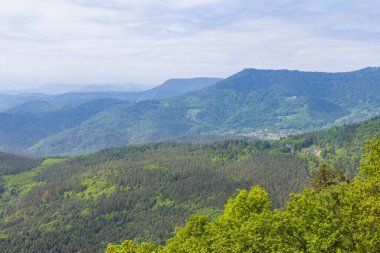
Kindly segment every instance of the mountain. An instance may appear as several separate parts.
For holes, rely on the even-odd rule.
[[[0,94],[0,112],[2,112],[10,109],[15,106],[22,105],[29,102],[43,100],[47,99],[50,95],[40,94],[30,94],[12,95]]]
[[[41,111],[53,111],[59,109],[65,109],[65,107],[73,107],[92,100],[110,98],[131,101],[139,101],[151,99],[155,100],[163,98],[168,98],[186,93],[186,92],[198,90],[214,84],[223,79],[217,78],[201,78],[179,79],[170,79],[158,86],[147,90],[139,91],[140,87],[133,88],[133,92],[129,86],[138,86],[130,83],[128,87],[112,85],[89,85],[85,86],[77,85],[52,84],[35,89],[10,92],[4,94],[0,94],[0,112],[15,113],[24,112],[23,107],[35,106],[37,104],[49,103],[32,114]]]
[[[146,91],[139,94],[136,100],[137,101],[156,99],[160,99],[174,97],[192,91],[200,90],[206,87],[211,86],[224,79],[219,78],[197,77],[199,78],[181,79],[170,79],[165,82],[159,86]]]
[[[128,83],[123,85],[119,84],[120,85],[112,84],[96,84],[83,86],[72,92],[111,92],[109,91],[116,92],[127,92],[134,91],[132,92],[141,91],[148,89],[151,86],[144,85],[142,84]]]
[[[84,103],[77,107],[59,110],[51,112],[46,112],[40,111],[40,113],[24,114],[0,113],[0,120],[1,129],[0,136],[0,147],[5,150],[20,151],[21,152],[41,139],[68,128],[71,128],[78,125],[107,108],[110,108],[118,104],[127,103],[123,101],[112,99],[101,99]],[[38,105],[33,110],[39,109],[42,106]],[[26,107],[24,111],[28,112]]]
[[[153,101],[142,101],[132,105],[119,105],[101,113],[79,125],[47,137],[30,147],[30,151],[37,154],[57,154],[96,149],[109,146],[165,140],[182,139],[198,139],[210,136],[248,136],[258,131],[267,131],[275,135],[299,133],[351,122],[370,118],[378,114],[380,107],[380,68],[367,68],[358,71],[338,73],[307,72],[283,70],[268,70],[246,69],[213,85],[200,90],[191,92],[172,98]],[[93,139],[98,140],[94,144]]]
[[[370,118],[378,114],[380,107],[380,68],[368,68],[357,71],[338,73],[308,72],[281,70],[268,70],[246,69],[224,80],[212,79],[171,80],[155,89],[141,92],[112,92],[70,93],[41,99],[49,103],[44,111],[42,104],[34,104],[29,114],[15,113],[19,111],[23,112],[22,106],[15,110],[11,109],[0,115],[0,139],[0,146],[6,149],[16,136],[26,138],[23,149],[38,155],[66,154],[74,152],[86,152],[108,147],[167,140],[194,140],[215,138],[254,136],[261,132],[276,137],[292,134],[306,132]],[[28,128],[23,127],[24,121],[29,122],[40,113],[49,112],[54,119],[54,112],[59,117],[60,111],[73,110],[82,104],[101,99],[113,99],[132,102],[124,102],[98,111],[78,124],[55,126],[56,130],[43,132],[43,127],[33,132],[33,124],[27,123]],[[185,84],[186,87],[207,87],[168,98],[158,99],[163,96],[173,96],[180,91],[184,93],[187,89],[172,88],[191,81],[196,85]],[[45,124],[50,125],[47,117],[40,117],[41,125]],[[18,128],[17,134],[11,132]],[[200,80],[205,83],[199,86]],[[174,92],[167,92],[169,88]]]
[[[357,175],[358,161],[364,141],[379,133],[380,125],[380,117],[362,122],[350,124],[316,132],[293,136],[276,141],[224,141],[198,144],[166,142],[105,149],[89,155],[70,157],[40,160],[35,158],[29,165],[24,163],[20,166],[23,170],[4,173],[0,170],[5,180],[4,190],[0,195],[0,252],[103,252],[109,242],[121,243],[124,239],[162,243],[174,234],[174,228],[183,224],[191,214],[204,215],[213,218],[218,217],[229,195],[236,196],[236,189],[248,189],[255,185],[260,185],[268,192],[274,208],[284,207],[290,193],[297,193],[309,185],[310,176],[316,174],[310,167],[315,163],[321,164],[327,160],[337,171],[345,167],[345,175],[349,177],[352,171]],[[18,156],[0,153],[0,164],[10,164],[2,159],[1,155],[11,156],[13,161],[22,160]]]
[[[51,103],[41,100],[34,100],[22,104],[14,106],[9,109],[5,110],[4,113],[11,114],[18,114],[22,115],[31,114],[40,114],[51,111],[56,111],[65,107],[67,108],[69,106],[67,105],[51,104]]]
[[[184,94],[191,91],[195,91],[213,85],[222,79],[218,78],[198,77],[200,78],[180,79],[170,79],[158,86],[144,91],[123,92],[115,91],[103,91],[103,92],[87,90],[87,92],[74,92],[63,94],[50,98],[49,101],[54,103],[63,102],[67,103],[71,103],[77,101],[87,101],[95,99],[109,98],[132,101],[157,100],[165,98],[169,98]]]
[[[309,170],[314,171],[323,161],[327,161],[334,167],[340,170],[345,171],[346,175],[350,178],[354,177],[358,172],[357,170],[362,152],[362,148],[365,144],[365,140],[372,139],[376,134],[380,134],[380,117],[377,117],[361,122],[349,124],[320,131],[312,132],[290,137],[276,142],[272,148],[277,149],[281,154],[286,146],[289,152],[297,153],[299,158],[305,158],[309,160]]]
[[[10,103],[13,101],[16,105],[0,113],[0,149],[13,151],[22,152],[42,139],[46,138],[55,134],[75,127],[95,116],[103,111],[107,111],[110,117],[112,111],[111,108],[121,104],[128,107],[134,105],[127,101],[150,99],[156,99],[162,97],[169,97],[189,91],[211,85],[220,79],[214,78],[195,78],[193,79],[176,79],[170,80],[159,86],[151,90],[140,92],[86,92],[70,93],[52,96],[40,94],[20,95],[15,96],[1,95],[5,98],[8,98]],[[89,143],[82,148],[87,151],[110,146],[123,145],[126,143],[124,135],[125,130],[122,125],[117,126],[113,124],[113,120],[110,120],[110,125],[108,122],[92,125],[84,131],[91,130],[93,135]],[[108,130],[107,136],[100,135],[98,139],[97,133],[103,133]],[[80,138],[81,133],[76,133],[76,137]],[[134,116],[139,117],[135,112]]]

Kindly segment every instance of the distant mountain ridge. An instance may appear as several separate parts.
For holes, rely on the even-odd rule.
[[[122,104],[129,106],[134,102],[139,100],[167,98],[212,85],[222,79],[218,78],[206,78],[176,79],[171,79],[159,86],[149,90],[140,92],[85,92],[69,93],[58,95],[32,94],[13,95],[0,95],[0,109],[2,104],[6,110],[0,114],[0,149],[16,152],[24,152],[26,148],[40,140],[58,132],[75,127],[84,121],[94,116],[104,110]],[[113,145],[108,140],[106,145]],[[12,103],[16,104],[12,107]]]
[[[61,107],[63,109],[68,106],[78,105],[91,100],[109,98],[130,101],[139,101],[153,99],[152,100],[172,97],[186,93],[186,92],[198,90],[214,84],[223,79],[219,78],[203,77],[197,77],[199,78],[179,79],[170,79],[158,86],[147,90],[139,91],[111,91],[113,90],[102,86],[87,86],[81,89],[78,88],[75,92],[69,92],[61,94],[51,94],[35,93],[12,95],[0,93],[0,112],[3,111],[17,113],[16,105],[22,107],[24,103],[35,102],[37,101],[41,104],[46,102],[50,104],[43,110],[50,111]],[[103,89],[103,91],[97,91],[97,89]]]
[[[35,154],[57,154],[88,151],[95,150],[106,147],[165,140],[175,140],[180,139],[195,140],[205,138],[209,136],[242,136],[258,130],[264,130],[275,133],[301,133],[340,124],[367,119],[379,114],[380,110],[380,68],[366,68],[358,71],[336,73],[310,72],[283,70],[269,70],[245,69],[238,73],[201,89],[162,99],[138,101],[141,94],[132,94],[108,93],[109,97],[116,99],[133,101],[133,103],[121,103],[106,109],[70,128],[66,128],[40,139],[27,149]],[[56,101],[63,98],[79,101],[81,96],[88,97],[92,94],[82,94],[68,94],[57,97]],[[95,92],[92,98],[100,99]],[[161,86],[162,89],[171,83]],[[150,94],[158,94],[150,90]],[[2,129],[0,124],[0,134]]]
[[[8,95],[33,94],[37,94],[56,95],[73,92],[98,92],[109,91],[118,92],[139,91],[150,87],[146,85],[137,84],[133,83],[119,84],[72,84],[56,83],[52,83],[42,86],[33,88],[16,90],[8,90],[0,91],[0,93]]]
[[[170,79],[163,83],[162,85],[140,93],[135,101],[139,101],[153,99],[161,99],[165,98],[174,97],[188,92],[195,91],[211,86],[224,79],[219,78],[199,77],[198,78],[182,79]]]

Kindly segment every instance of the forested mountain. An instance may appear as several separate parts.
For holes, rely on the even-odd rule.
[[[20,105],[33,101],[37,101],[46,99],[50,96],[49,95],[39,94],[28,94],[14,95],[10,95],[0,94],[0,112],[2,112],[15,106]]]
[[[80,124],[91,117],[106,109],[125,102],[113,99],[101,99],[84,103],[77,107],[49,112],[32,113],[26,114],[20,112],[16,114],[12,113],[4,113],[0,114],[0,124],[1,128],[0,135],[0,146],[2,149],[18,151],[20,150],[24,150],[35,143],[39,140],[53,134]],[[25,108],[24,111],[31,110],[38,110],[42,107],[37,106],[32,108],[30,107]]]
[[[7,175],[12,175],[22,173],[22,172],[30,170],[38,166],[42,161],[42,159],[36,158],[32,158],[24,156],[15,155],[2,152],[0,152],[0,176]]]
[[[5,176],[5,189],[0,200],[0,252],[104,252],[108,242],[127,239],[146,240],[161,243],[172,234],[174,227],[182,224],[193,213],[205,214],[213,216],[218,214],[228,196],[234,193],[237,188],[249,189],[253,185],[259,184],[269,191],[275,206],[282,206],[291,192],[300,192],[308,183],[307,162],[295,158],[290,154],[267,155],[260,143],[249,143],[242,141],[227,141],[207,144],[191,144],[161,143],[104,150],[88,156],[66,159],[47,159],[37,168],[13,175]]]
[[[42,160],[32,159],[31,166],[26,166],[14,173],[4,173],[3,180],[4,189],[0,201],[0,248],[1,252],[27,252],[31,251],[56,252],[60,251],[103,252],[108,242],[121,242],[126,239],[162,243],[173,234],[174,227],[181,225],[192,214],[206,215],[212,218],[218,216],[228,196],[235,193],[235,189],[248,189],[255,185],[259,185],[267,191],[271,199],[271,205],[276,208],[283,207],[290,193],[297,193],[309,185],[310,177],[314,175],[317,167],[328,161],[334,168],[336,172],[343,170],[345,176],[352,178],[357,172],[358,164],[357,160],[366,139],[372,138],[380,130],[380,118],[375,118],[367,121],[291,137],[277,141],[225,141],[200,144],[178,143],[171,142],[129,146],[103,150],[90,155],[69,158],[47,159],[39,166]],[[17,156],[4,154],[12,160],[17,160]]]
[[[58,109],[67,109],[67,107],[73,107],[92,100],[96,100],[108,98],[130,101],[138,101],[150,99],[155,100],[157,99],[168,98],[183,94],[190,91],[195,91],[214,84],[222,79],[218,78],[200,77],[199,78],[181,79],[170,79],[158,86],[144,91],[133,91],[127,92],[107,90],[101,91],[96,91],[95,87],[81,90],[74,92],[69,92],[55,95],[43,93],[43,88],[40,89],[41,93],[29,93],[14,95],[10,95],[0,94],[0,112],[14,113],[25,112],[24,108],[34,103],[45,104],[43,108],[44,111],[54,111]],[[53,88],[57,89],[58,87]]]
[[[150,90],[138,92],[86,92],[70,93],[53,96],[41,94],[25,94],[12,96],[8,95],[0,95],[0,107],[7,108],[3,113],[0,113],[0,149],[5,150],[26,152],[28,148],[42,139],[65,130],[75,127],[101,112],[118,105],[122,104],[128,107],[132,104],[131,101],[166,98],[203,88],[213,84],[222,79],[214,78],[193,78],[191,79],[170,79],[163,84]],[[111,139],[104,141],[95,142],[97,132],[101,131],[103,133],[109,129],[98,126],[94,126],[97,130],[93,131],[92,144],[88,148],[84,146],[83,150],[121,145],[128,143],[128,141],[117,142],[121,136],[119,134],[116,139]],[[113,125],[113,120],[108,123]],[[106,136],[101,136],[104,138],[110,138]]]
[[[130,143],[140,143],[181,138],[194,139],[206,138],[210,135],[216,136],[231,135],[239,136],[246,135],[259,130],[266,130],[273,133],[296,133],[368,118],[378,113],[380,106],[380,68],[369,68],[358,71],[343,73],[329,73],[307,72],[280,70],[281,71],[246,69],[241,72],[202,90],[188,93],[178,97],[156,101],[143,101],[132,105],[121,105],[101,113],[78,126],[50,136],[30,148],[35,154],[50,154],[69,153],[75,151],[96,149],[110,145],[124,145]],[[96,145],[90,141],[97,138]]]
[[[12,141],[25,150],[38,155],[69,154],[75,152],[86,152],[108,147],[167,140],[199,140],[211,136],[222,138],[226,136],[250,136],[256,132],[265,131],[277,136],[284,134],[305,132],[344,123],[366,119],[377,115],[380,108],[380,68],[367,68],[358,71],[342,73],[302,72],[298,71],[246,69],[224,80],[207,78],[184,80],[171,80],[159,87],[142,93],[80,93],[66,94],[54,97],[54,102],[25,104],[30,109],[25,109],[21,106],[9,110],[5,113],[0,114],[0,133],[1,139],[0,146],[7,148]],[[142,100],[138,102],[125,102],[99,110],[94,110],[91,116],[76,124],[62,124],[53,131],[42,128],[34,130],[33,124],[28,123],[36,117],[45,125],[50,125],[50,117],[45,117],[47,112],[57,118],[62,111],[75,110],[79,114],[84,114],[78,110],[85,101],[89,102],[106,98],[131,101]],[[148,99],[174,95],[205,86],[209,86],[199,90],[190,92],[171,98],[157,100],[144,100]],[[26,139],[22,146],[19,142],[19,135]],[[16,123],[19,129],[16,133],[8,132],[9,129],[16,129]],[[34,138],[25,138],[35,130]]]
[[[351,183],[335,174],[327,165],[323,165],[314,179],[313,189],[307,189],[300,194],[293,194],[285,208],[273,210],[270,199],[265,190],[258,186],[252,187],[249,191],[241,190],[233,197],[229,199],[222,214],[216,218],[211,218],[206,215],[193,215],[188,221],[186,227],[177,230],[174,237],[166,241],[166,245],[157,247],[151,243],[145,243],[139,244],[133,241],[126,241],[119,245],[110,245],[105,253],[122,253],[133,252],[137,253],[184,252],[216,252],[220,253],[237,252],[362,252],[375,253],[379,252],[380,246],[380,139],[378,135],[373,141],[366,144],[360,167],[361,175],[356,177]]]
[[[372,139],[375,135],[380,133],[380,117],[376,117],[372,119],[357,123],[353,123],[320,131],[312,132],[283,139],[277,142],[272,142],[271,145],[272,152],[284,152],[284,150],[296,154],[299,158],[303,158],[309,160],[309,167],[310,171],[315,170],[317,166],[321,164],[322,161],[327,161],[335,168],[344,171],[349,178],[351,178],[358,173],[357,169],[365,140]]]

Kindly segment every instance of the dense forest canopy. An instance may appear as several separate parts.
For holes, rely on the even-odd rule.
[[[0,228],[2,232],[0,243],[0,252],[76,252],[103,252],[109,242],[130,239],[162,243],[173,234],[174,227],[182,225],[190,215],[196,213],[214,216],[218,215],[225,201],[237,188],[248,189],[253,185],[259,184],[269,191],[275,207],[282,206],[291,192],[300,192],[308,183],[309,178],[306,161],[299,159],[288,153],[268,155],[266,151],[260,149],[259,143],[242,141],[226,141],[206,144],[162,143],[107,149],[88,156],[65,159],[47,159],[39,167],[23,173],[6,177],[5,191],[0,202],[1,211]]]
[[[360,166],[360,174],[351,182],[343,181],[336,181],[324,187],[306,189],[301,194],[293,194],[284,208],[273,210],[271,201],[267,192],[259,186],[252,187],[249,191],[241,190],[233,197],[229,199],[222,214],[214,219],[204,215],[194,215],[190,217],[185,227],[177,229],[174,237],[168,239],[163,247],[148,243],[138,244],[132,241],[126,241],[119,245],[110,244],[106,253],[149,252],[269,252],[379,252],[380,248],[380,139],[378,135],[374,140],[366,143]],[[322,165],[321,169],[325,174],[328,170]]]

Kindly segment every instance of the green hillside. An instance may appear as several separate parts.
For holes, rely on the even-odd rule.
[[[0,176],[3,175],[11,175],[20,173],[26,171],[28,171],[36,167],[41,163],[42,159],[36,158],[32,158],[24,156],[15,155],[2,152],[0,152]]]
[[[85,122],[77,126],[46,137],[31,147],[30,151],[37,154],[57,154],[96,149],[109,146],[178,139],[198,139],[210,136],[219,136],[230,135],[237,136],[248,135],[253,132],[265,129],[273,134],[290,133],[299,133],[370,118],[378,114],[380,107],[380,68],[368,68],[359,71],[343,73],[327,73],[278,70],[280,71],[247,69],[200,91],[191,92],[178,97],[156,101],[144,101],[131,105],[121,105],[102,112]]]
[[[379,252],[380,246],[380,139],[378,135],[373,141],[366,144],[365,151],[360,168],[361,176],[357,176],[354,181],[348,182],[341,180],[333,174],[329,168],[322,166],[319,171],[319,177],[314,178],[315,185],[313,189],[306,189],[300,194],[293,194],[285,208],[273,210],[270,199],[265,190],[258,186],[252,187],[249,191],[241,190],[236,195],[229,199],[222,214],[216,218],[211,218],[206,215],[192,215],[188,221],[186,227],[178,229],[174,237],[166,241],[166,245],[157,247],[151,243],[138,244],[132,241],[126,241],[119,245],[110,244],[106,253],[118,253],[203,252],[216,252],[220,253],[237,252],[364,252],[375,253]]]
[[[348,177],[352,177],[358,172],[357,169],[365,140],[371,139],[380,132],[380,116],[372,119],[357,123],[348,124],[341,126],[332,128],[325,130],[308,133],[287,138],[276,142],[272,142],[271,152],[290,152],[295,153],[297,157],[309,160],[309,167],[311,171],[315,170],[322,161],[327,161],[335,168],[346,172]]]
[[[275,207],[282,206],[291,192],[299,192],[308,184],[307,163],[288,154],[276,155],[268,155],[255,143],[225,141],[211,144],[189,144],[161,143],[104,150],[91,155],[63,160],[46,159],[41,166],[30,171],[5,177],[5,191],[0,201],[1,212],[0,227],[1,233],[0,252],[103,252],[110,241],[121,241],[125,239],[146,240],[161,243],[172,234],[174,227],[181,225],[192,214],[196,213],[214,216],[219,213],[226,199],[238,188],[248,189],[253,185],[259,184],[269,191]]]
[[[125,102],[113,99],[103,99],[99,100],[94,100],[72,108],[71,107],[51,112],[29,113],[0,113],[0,149],[20,151],[21,149],[23,151],[28,147],[37,142],[37,141],[50,135],[75,126],[80,124],[100,112],[106,109]],[[33,111],[40,110],[41,104],[28,104],[29,109],[24,109]]]

